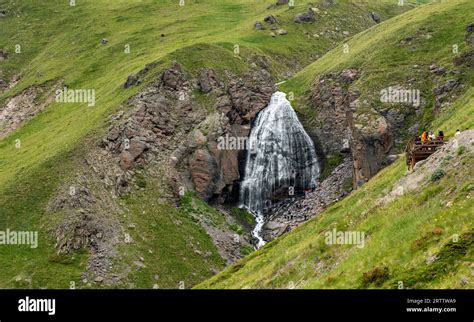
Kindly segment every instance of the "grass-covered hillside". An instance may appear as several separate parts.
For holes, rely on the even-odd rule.
[[[332,72],[339,72],[348,68],[357,68],[362,74],[352,86],[360,93],[359,101],[363,101],[369,113],[371,108],[378,112],[384,107],[380,100],[380,91],[385,88],[399,85],[420,90],[423,110],[421,115],[416,115],[416,120],[420,122],[420,129],[430,125],[436,116],[444,118],[453,113],[443,110],[440,116],[436,114],[434,88],[451,79],[461,78],[463,87],[460,92],[464,94],[474,81],[469,55],[465,64],[460,66],[453,63],[456,57],[470,52],[470,46],[465,42],[466,26],[472,22],[472,17],[463,13],[472,9],[472,2],[456,0],[452,1],[436,1],[406,13],[358,34],[340,45],[329,53],[308,66],[281,86],[285,92],[294,92],[295,100],[293,104],[310,126],[316,116],[310,107],[306,105],[307,94],[317,77]],[[451,135],[457,128],[472,128],[472,118],[464,117],[450,123],[462,122],[448,130]],[[432,65],[445,67],[448,72],[438,77],[434,77],[433,72],[429,69]],[[403,106],[394,104],[395,109]]]
[[[406,173],[406,166],[403,159],[382,171],[361,189],[342,201],[337,203],[316,218],[278,239],[216,276],[198,286],[200,288],[415,288],[473,288],[472,277],[473,241],[473,222],[472,215],[474,208],[472,196],[474,187],[472,180],[473,144],[473,134],[470,130],[470,136],[457,148],[451,147],[447,153],[441,155],[441,162],[436,163],[437,169],[430,169],[430,163],[425,164],[425,173],[419,186],[409,190],[399,183]],[[364,248],[353,245],[327,245],[325,232],[335,231],[359,231],[365,233]],[[384,198],[393,191],[398,191],[402,186],[406,193],[387,202]],[[439,169],[442,174],[440,179],[432,173]]]
[[[198,288],[473,288],[474,212],[473,190],[474,186],[472,165],[474,141],[472,129],[474,125],[474,102],[472,58],[472,48],[464,42],[467,26],[473,18],[465,13],[474,11],[474,2],[464,0],[435,1],[389,20],[354,37],[347,42],[350,50],[344,55],[342,45],[306,68],[284,85],[285,90],[294,92],[298,110],[310,125],[313,111],[304,99],[314,80],[323,74],[352,67],[358,68],[363,73],[354,85],[375,110],[380,104],[380,90],[392,85],[405,84],[420,89],[427,105],[420,117],[422,128],[443,129],[450,141],[444,148],[416,166],[413,173],[408,173],[403,154],[391,165],[380,172],[363,186],[295,230],[286,234],[202,284]],[[450,95],[450,102],[435,112],[433,88],[452,78],[460,78],[462,85]],[[326,232],[336,231],[365,232],[364,247],[353,245],[328,245]],[[445,67],[448,72],[443,76],[434,77],[429,67],[433,64]],[[470,57],[464,65],[458,63],[459,57]],[[461,135],[453,137],[457,128],[463,131]],[[459,52],[453,52],[453,45],[458,45]],[[406,46],[408,37],[410,45]]]
[[[182,7],[178,1],[165,0],[125,1],[76,1],[73,7],[69,1],[14,1],[0,0],[0,7],[7,15],[0,17],[0,49],[5,57],[0,62],[0,77],[2,86],[0,90],[0,111],[5,111],[13,99],[27,99],[32,107],[21,122],[0,137],[0,229],[39,231],[39,246],[35,249],[24,247],[0,247],[0,287],[49,288],[68,288],[73,280],[78,287],[98,287],[101,281],[92,281],[80,275],[89,268],[89,252],[85,249],[58,256],[53,232],[64,218],[62,213],[52,213],[47,209],[52,196],[65,187],[84,162],[83,157],[105,134],[108,118],[130,98],[141,90],[176,59],[187,73],[194,75],[204,66],[219,71],[228,70],[238,75],[250,68],[253,57],[263,55],[268,61],[275,80],[284,80],[314,61],[345,40],[377,24],[367,14],[374,11],[384,21],[427,1],[406,1],[404,7],[391,0],[340,1],[335,5],[327,5],[326,1],[296,1],[294,8],[275,6],[268,8],[270,1],[224,0],[187,0]],[[117,215],[133,241],[118,248],[118,263],[109,263],[119,276],[125,276],[117,286],[125,287],[162,288],[194,285],[226,266],[209,237],[190,213],[212,217],[215,211],[192,197],[181,208],[161,197],[162,182],[144,177],[137,192],[122,197]],[[47,94],[62,86],[78,89],[92,89],[96,91],[96,105],[91,107],[86,103],[69,104],[56,102]],[[254,23],[271,14],[278,19],[277,28],[287,30],[287,35],[276,34],[265,24],[265,30],[255,30]],[[318,10],[314,24],[297,24],[293,22],[294,14],[308,10],[309,2]],[[151,69],[140,85],[124,89],[123,85],[128,75],[142,70],[149,63]]]
[[[198,288],[465,288],[473,289],[472,268],[474,244],[473,218],[474,204],[472,196],[474,189],[472,161],[473,163],[474,131],[468,130],[449,142],[447,147],[430,157],[423,165],[417,166],[412,174],[408,174],[404,157],[382,171],[368,183],[345,199],[336,203],[314,219],[276,240],[207,281],[199,285]],[[330,245],[326,244],[327,232],[361,232],[365,234],[363,248],[353,245]],[[473,97],[465,104],[457,104],[456,110],[468,110],[471,115],[474,109]]]

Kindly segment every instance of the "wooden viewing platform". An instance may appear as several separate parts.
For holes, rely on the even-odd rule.
[[[447,142],[443,140],[425,141],[426,142],[416,141],[414,139],[407,145],[406,152],[406,161],[409,171],[413,171],[415,164],[418,162],[426,159],[438,149],[438,148]]]

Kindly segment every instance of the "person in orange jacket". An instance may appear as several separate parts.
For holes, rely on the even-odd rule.
[[[425,130],[422,134],[421,139],[422,142],[426,142],[427,141],[427,137],[428,135],[426,131]]]

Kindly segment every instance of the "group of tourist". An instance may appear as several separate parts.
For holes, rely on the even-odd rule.
[[[415,140],[415,144],[421,144],[429,142],[433,142],[437,141],[442,142],[444,141],[444,132],[441,130],[440,129],[437,136],[431,131],[423,131],[422,135],[420,136],[421,135],[416,136]]]

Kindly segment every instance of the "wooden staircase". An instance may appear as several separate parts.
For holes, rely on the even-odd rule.
[[[434,153],[438,148],[446,143],[446,141],[439,140],[420,142],[422,141],[417,141],[413,140],[409,142],[405,150],[406,154],[406,161],[409,171],[413,171],[415,164],[420,161],[427,159],[430,155]]]

